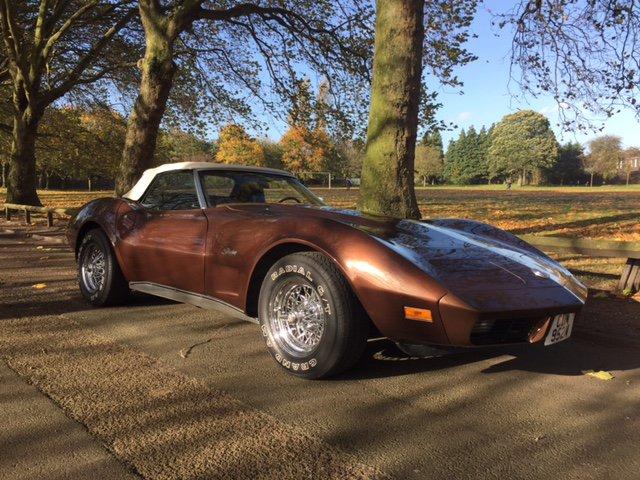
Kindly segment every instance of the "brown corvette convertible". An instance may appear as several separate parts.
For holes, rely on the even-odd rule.
[[[411,354],[428,344],[442,349],[520,343],[553,344],[570,337],[573,322],[586,298],[586,288],[567,270],[541,252],[511,234],[479,222],[454,219],[415,221],[369,216],[354,211],[330,209],[290,173],[278,170],[203,163],[176,163],[148,170],[125,197],[97,199],[84,206],[70,225],[67,236],[77,255],[79,286],[84,297],[96,307],[124,302],[132,290],[226,312],[259,323],[268,349],[277,362],[290,373],[307,378],[327,377],[350,367],[360,358],[369,335],[383,335],[397,342],[401,348]]]

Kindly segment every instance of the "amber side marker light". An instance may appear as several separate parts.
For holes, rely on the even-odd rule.
[[[405,306],[404,308],[405,318],[411,320],[422,321],[432,323],[433,321],[432,314],[430,310],[426,309],[422,309],[413,307],[409,307]]]

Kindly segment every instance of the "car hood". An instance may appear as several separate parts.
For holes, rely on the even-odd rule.
[[[585,302],[587,290],[567,269],[534,248],[508,233],[481,223],[462,220],[450,219],[419,221],[372,216],[349,210],[322,209],[333,218],[367,233],[413,263],[469,305],[480,310],[506,310],[514,308],[514,301],[524,308],[538,308],[572,304],[581,305]],[[526,295],[533,289],[537,290],[535,295]]]

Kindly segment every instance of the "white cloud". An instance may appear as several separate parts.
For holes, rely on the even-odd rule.
[[[467,111],[466,111],[459,113],[457,117],[457,120],[461,122],[465,122],[469,121],[472,117],[472,113]]]

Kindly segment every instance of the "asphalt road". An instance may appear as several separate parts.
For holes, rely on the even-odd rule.
[[[76,289],[73,256],[62,248],[6,236],[0,238],[0,355],[3,361],[0,405],[15,417],[35,415],[22,393],[26,387],[33,396],[35,384],[44,400],[39,424],[23,425],[19,437],[6,432],[13,426],[3,420],[0,438],[0,478],[47,478],[24,457],[30,443],[55,438],[58,448],[32,451],[32,462],[50,466],[64,461],[89,475],[100,477],[104,463],[151,478],[217,477],[232,478],[260,470],[263,477],[374,477],[447,479],[486,478],[540,479],[553,478],[639,478],[640,467],[640,350],[575,338],[551,348],[505,349],[418,360],[408,359],[386,340],[370,341],[365,359],[351,372],[333,380],[310,382],[287,376],[267,355],[256,326],[213,313],[140,295],[127,306],[95,310],[83,303]],[[582,373],[589,370],[606,370],[615,376],[607,382]],[[49,428],[48,417],[67,421],[68,428]],[[92,447],[93,464],[77,451]]]

